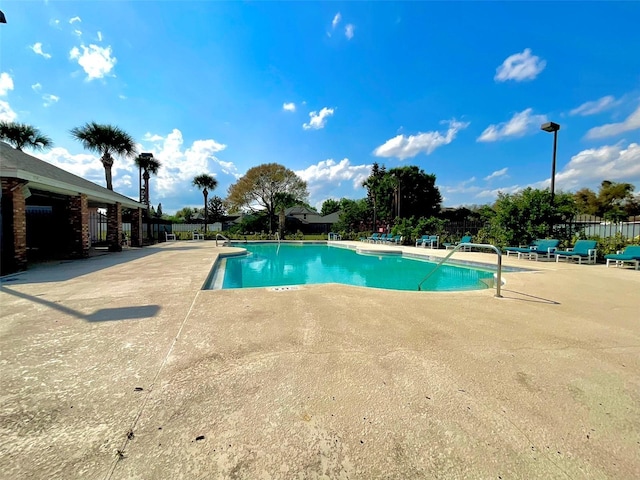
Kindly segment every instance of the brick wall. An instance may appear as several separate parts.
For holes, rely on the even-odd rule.
[[[138,209],[133,210],[132,216],[131,227],[131,245],[137,247],[142,247],[143,243],[142,220],[142,209],[138,208]]]
[[[4,266],[2,270],[13,271],[25,269],[27,264],[26,220],[26,213],[25,200],[23,189],[27,182],[13,178],[2,178],[1,182],[2,186],[3,222],[11,228],[3,231],[3,236],[6,236],[3,242],[9,248],[8,257],[10,265]],[[4,217],[7,213],[13,216],[7,220]],[[5,202],[8,202],[10,208],[4,208]]]
[[[121,243],[122,233],[122,210],[120,202],[116,202],[115,205],[109,205],[107,209],[107,240],[109,244],[109,251],[121,251],[122,249]]]
[[[89,220],[89,215],[88,200],[85,194],[74,197],[69,197],[69,219],[71,230],[71,237],[72,241],[71,248],[71,252],[73,256],[82,257],[87,257],[89,254],[90,243]]]

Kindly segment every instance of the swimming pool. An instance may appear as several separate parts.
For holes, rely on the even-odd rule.
[[[246,255],[218,258],[203,289],[226,289],[287,286],[311,284],[334,283],[397,290],[418,290],[418,285],[425,276],[435,268],[436,264],[423,259],[403,257],[399,249],[396,254],[359,253],[352,249],[323,244],[295,244],[258,243],[240,245],[248,251]],[[487,288],[493,278],[493,270],[446,264],[442,267],[422,285],[422,290],[441,291],[474,290]]]

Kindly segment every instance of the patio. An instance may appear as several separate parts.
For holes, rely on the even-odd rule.
[[[7,478],[437,478],[640,478],[640,323],[638,319],[640,275],[632,269],[503,258],[505,265],[535,268],[535,272],[507,273],[500,300],[488,290],[460,293],[396,292],[328,284],[284,291],[262,289],[207,291],[200,290],[218,253],[228,250],[210,242],[182,240],[69,262],[44,264],[2,279],[0,335],[0,469]],[[455,258],[495,262],[495,254],[460,252]],[[445,255],[449,251],[402,247],[408,251]]]

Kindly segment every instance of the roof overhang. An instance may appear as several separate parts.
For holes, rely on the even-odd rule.
[[[118,193],[105,189],[98,191],[95,189],[84,188],[81,186],[73,185],[59,180],[53,179],[20,169],[6,168],[1,168],[0,173],[1,177],[17,178],[28,182],[27,186],[38,190],[70,196],[76,196],[81,194],[85,194],[90,202],[96,205],[101,206],[112,205],[118,202],[125,208],[138,208],[147,209],[146,205],[136,201]]]

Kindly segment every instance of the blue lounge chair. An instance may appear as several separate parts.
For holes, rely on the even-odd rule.
[[[573,248],[562,251],[555,251],[556,264],[561,258],[565,258],[568,260],[577,260],[580,265],[584,260],[588,264],[596,264],[597,242],[593,240],[578,240],[575,244]]]
[[[505,247],[504,249],[509,257],[510,254],[517,254],[518,258],[523,258],[539,260],[540,257],[550,259],[556,250],[560,240],[554,239],[537,239],[530,247]]]
[[[438,248],[439,246],[439,236],[437,235],[423,235],[422,238],[416,241],[416,246],[421,246],[426,248],[427,246],[430,248]]]
[[[386,243],[390,243],[395,244],[399,243],[400,239],[401,239],[401,235],[396,235],[388,234],[386,239]]]
[[[428,235],[422,235],[422,237],[416,240],[416,244],[415,245],[416,247],[425,245],[425,242],[428,242],[430,236]]]
[[[367,242],[373,243],[377,243],[377,242],[379,239],[380,238],[378,233],[374,233],[369,237],[367,237]]]
[[[619,251],[615,254],[609,254],[605,255],[606,262],[606,266],[609,267],[610,262],[615,262],[616,266],[622,266],[626,263],[630,263],[635,265],[635,270],[640,270],[640,245],[628,245],[623,252]]]
[[[463,236],[459,242],[452,243],[450,242],[446,242],[442,244],[445,246],[445,249],[452,249],[456,247],[458,245],[462,243],[471,243],[472,241],[472,236],[468,235],[467,236]],[[470,247],[463,247],[462,250],[466,250],[469,249],[470,251]]]

